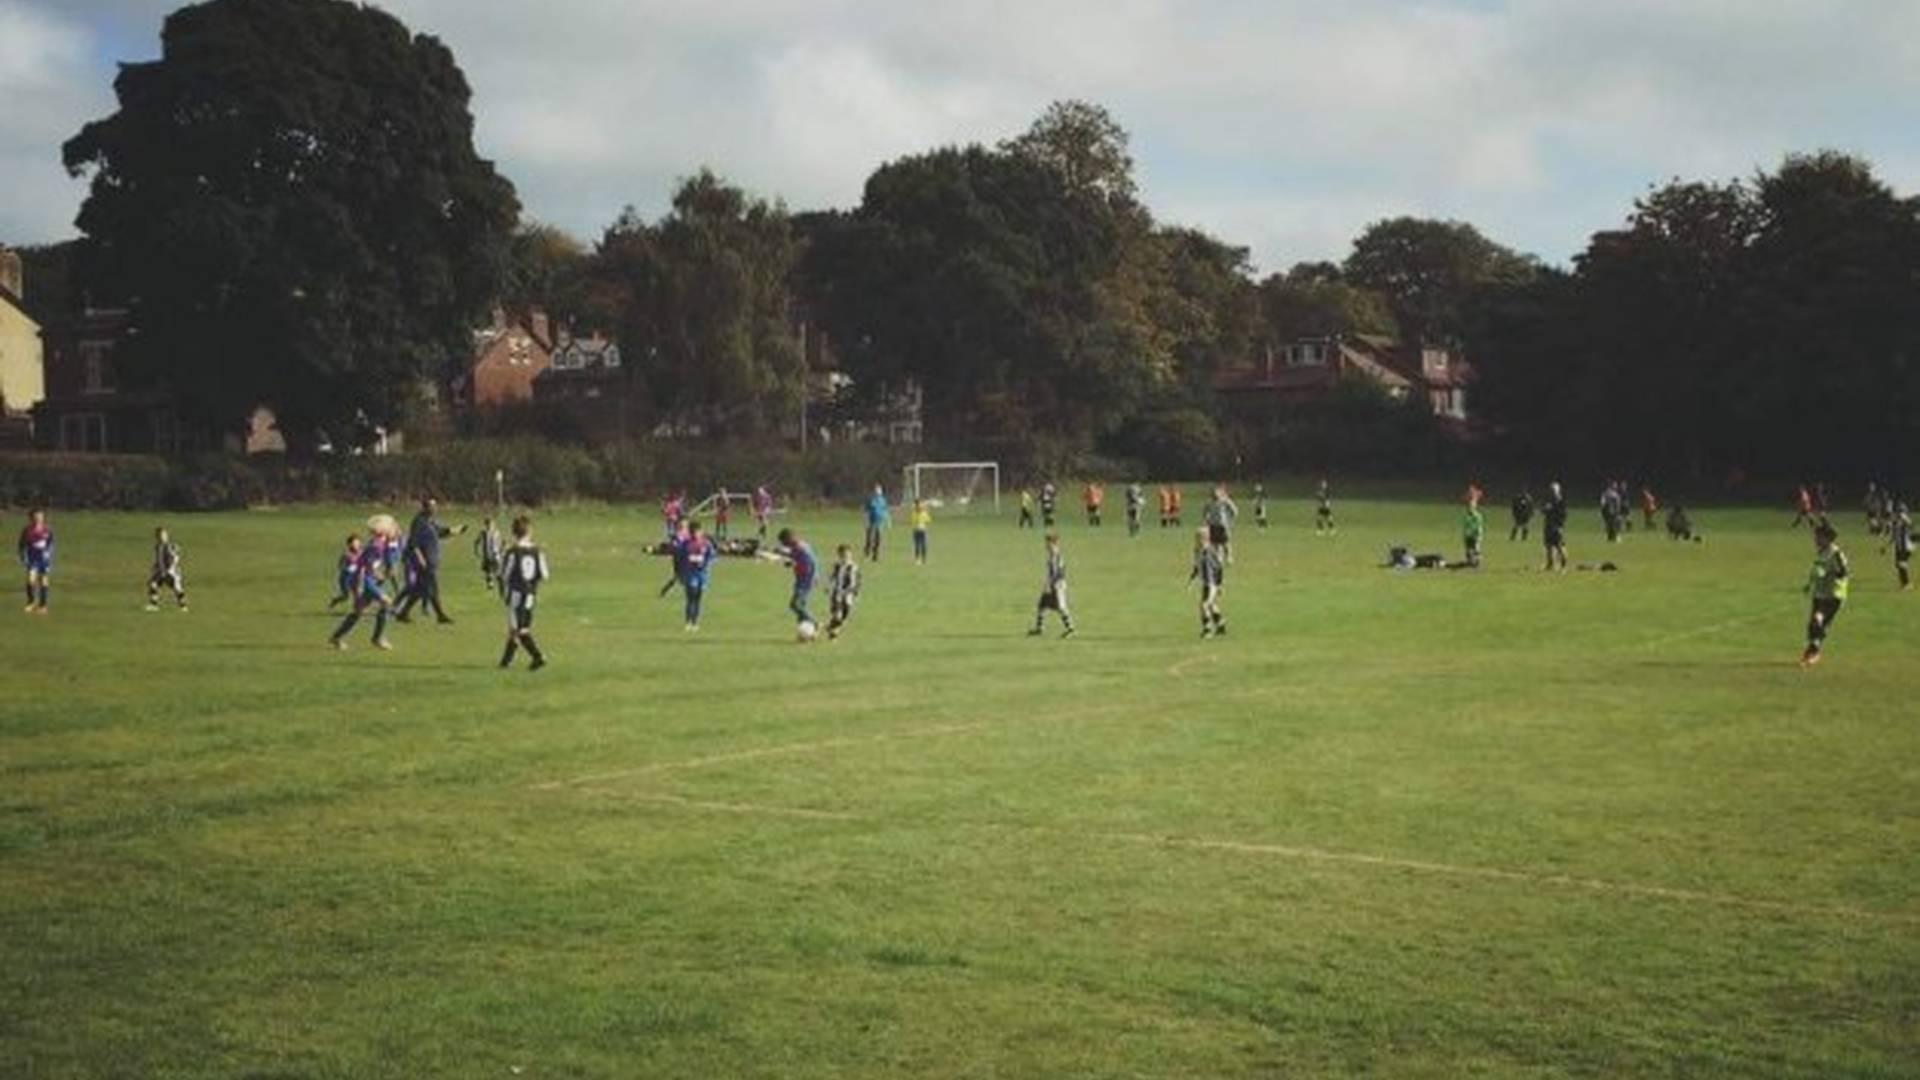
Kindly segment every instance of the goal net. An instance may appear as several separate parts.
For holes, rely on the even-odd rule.
[[[932,507],[966,511],[976,506],[997,512],[999,508],[1000,488],[999,468],[997,462],[922,462],[908,465],[903,471],[903,496],[905,500],[925,499]]]

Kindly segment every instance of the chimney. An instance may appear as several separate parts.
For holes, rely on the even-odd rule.
[[[23,263],[18,253],[7,247],[0,246],[0,287],[10,293],[17,299],[24,300],[23,275]]]
[[[551,350],[554,345],[549,317],[543,309],[533,307],[528,314],[528,326],[532,335],[543,349]]]

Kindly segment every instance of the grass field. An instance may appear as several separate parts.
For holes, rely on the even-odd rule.
[[[1374,568],[1390,541],[1455,553],[1457,507],[1438,503],[1342,501],[1339,536],[1315,539],[1308,502],[1276,502],[1274,530],[1242,529],[1226,595],[1230,637],[1198,640],[1185,533],[1064,526],[1080,636],[1025,638],[1043,566],[1039,540],[1003,519],[938,520],[931,567],[912,567],[896,530],[846,641],[794,645],[780,567],[731,561],[718,568],[704,633],[683,635],[676,603],[653,598],[666,568],[634,552],[656,529],[651,513],[558,508],[537,518],[555,569],[537,627],[552,667],[496,671],[502,621],[457,542],[445,586],[458,625],[397,627],[394,653],[323,648],[336,542],[370,507],[178,517],[194,610],[140,610],[152,516],[61,513],[54,614],[0,618],[8,675],[0,719],[0,1077],[1651,1076],[1906,1077],[1920,1074],[1920,595],[1895,592],[1890,565],[1848,520],[1857,583],[1820,669],[1797,670],[1810,544],[1776,511],[1703,512],[1703,547],[1636,535],[1608,548],[1584,505],[1571,532],[1574,560],[1615,558],[1622,573],[1537,574],[1537,544],[1508,544],[1499,510],[1483,572],[1394,574]],[[859,537],[852,509],[797,519],[819,548]]]

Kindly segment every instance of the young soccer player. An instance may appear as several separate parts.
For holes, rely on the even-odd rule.
[[[787,563],[793,571],[793,583],[789,607],[796,619],[796,624],[814,622],[807,607],[817,574],[817,562],[813,549],[790,528],[783,528],[777,535],[779,547],[775,557]]]
[[[1238,511],[1237,505],[1230,497],[1224,484],[1216,484],[1212,490],[1212,497],[1203,508],[1203,517],[1212,547],[1216,548],[1220,556],[1226,564],[1232,565],[1231,529],[1237,519]]]
[[[1529,539],[1530,534],[1530,524],[1536,510],[1530,493],[1522,489],[1512,497],[1510,508],[1512,523],[1509,536],[1510,541]]]
[[[1029,489],[1023,488],[1020,493],[1019,517],[1017,527],[1023,529],[1035,527],[1035,504],[1033,492]]]
[[[1203,528],[1195,531],[1193,564],[1189,579],[1190,583],[1198,582],[1200,589],[1199,613],[1202,639],[1227,633],[1219,602],[1224,583],[1224,562],[1218,549],[1209,542],[1208,530]]]
[[[1075,630],[1067,599],[1067,580],[1066,563],[1057,533],[1049,532],[1046,536],[1046,568],[1045,585],[1037,603],[1034,624],[1028,636],[1040,636],[1043,632],[1046,611],[1057,611],[1063,624],[1062,639],[1071,637]]]
[[[504,552],[503,539],[493,517],[489,516],[484,519],[474,542],[473,548],[483,580],[483,586],[490,592],[499,590],[501,562]]]
[[[1564,530],[1568,515],[1568,507],[1559,483],[1555,481],[1549,484],[1547,497],[1541,507],[1543,520],[1543,538],[1546,554],[1545,570],[1550,571],[1557,569],[1564,573],[1567,569],[1567,554],[1564,537]]]
[[[352,600],[354,596],[354,581],[362,551],[362,543],[357,533],[351,533],[346,537],[344,549],[338,558],[336,569],[336,594],[329,602],[328,606],[330,610],[340,603]]]
[[[854,562],[849,545],[841,544],[836,549],[836,561],[830,569],[830,617],[827,629],[829,641],[836,640],[849,620],[860,589],[860,572],[858,564]]]
[[[1168,508],[1170,524],[1175,527],[1180,527],[1183,523],[1183,493],[1179,485],[1169,485],[1168,490]]]
[[[353,609],[336,628],[328,642],[333,648],[345,650],[346,640],[368,607],[375,608],[375,623],[372,636],[372,645],[385,651],[392,647],[386,635],[391,601],[384,584],[391,572],[388,551],[392,541],[384,532],[375,530],[362,548],[354,565],[350,588],[353,595]]]
[[[1610,482],[1603,489],[1599,503],[1604,528],[1608,542],[1615,543],[1619,542],[1621,531],[1621,523],[1625,510],[1617,485]]]
[[[1104,499],[1104,487],[1096,481],[1089,481],[1085,486],[1083,493],[1083,501],[1089,527],[1099,527],[1101,523],[1101,516]]]
[[[1253,511],[1257,528],[1263,530],[1269,527],[1268,500],[1266,490],[1263,483],[1256,483],[1253,488]]]
[[[1040,491],[1040,507],[1043,526],[1050,530],[1054,528],[1058,494],[1057,487],[1049,480],[1043,484]]]
[[[714,511],[714,524],[713,537],[717,540],[728,540],[730,535],[731,496],[724,488],[717,494]]]
[[[1173,513],[1173,499],[1170,485],[1161,485],[1158,490],[1159,524],[1162,529],[1171,525]]]
[[[49,609],[50,576],[54,552],[54,538],[44,509],[35,508],[30,511],[27,523],[18,537],[17,553],[25,572],[26,613],[46,615]]]
[[[506,551],[504,577],[507,614],[507,635],[499,667],[503,669],[510,667],[518,650],[524,647],[531,659],[529,670],[536,671],[547,665],[544,656],[532,634],[536,596],[541,584],[550,579],[550,569],[545,555],[533,540],[530,519],[523,515],[514,519],[511,526],[514,542]]]
[[[1643,485],[1641,491],[1641,505],[1645,530],[1651,533],[1655,527],[1656,517],[1660,504],[1658,499],[1649,486]]]
[[[1796,508],[1796,516],[1790,524],[1790,528],[1797,527],[1804,522],[1810,525],[1814,524],[1815,518],[1814,501],[1811,489],[1804,483],[1797,487],[1795,502]]]
[[[676,572],[685,597],[685,632],[698,632],[704,595],[709,585],[712,566],[716,560],[717,550],[714,544],[703,532],[699,520],[688,520],[685,525],[685,534],[676,547],[675,556]]]
[[[1127,525],[1130,537],[1136,537],[1140,531],[1144,500],[1144,492],[1142,487],[1137,481],[1128,485],[1125,493]]]
[[[882,485],[876,484],[864,505],[866,527],[863,554],[869,561],[876,562],[880,559],[883,529],[890,525],[891,519],[890,508]]]
[[[1462,534],[1465,562],[1468,567],[1477,568],[1481,565],[1481,547],[1485,525],[1483,512],[1477,502],[1468,504],[1464,510],[1462,520]]]
[[[166,585],[173,594],[180,612],[188,611],[179,546],[171,541],[166,527],[158,527],[155,531],[155,542],[147,589],[146,611],[155,612],[159,610],[160,588]]]
[[[1316,535],[1333,536],[1337,530],[1331,504],[1330,483],[1323,476],[1318,483],[1316,493],[1317,504],[1315,526]]]
[[[750,509],[756,523],[758,538],[763,542],[767,539],[770,519],[774,508],[773,498],[768,488],[763,484],[757,486],[750,499]]]
[[[1887,520],[1894,563],[1901,589],[1907,591],[1913,589],[1909,567],[1915,548],[1912,517],[1905,502],[1895,502]]]
[[[1682,504],[1674,503],[1669,507],[1666,523],[1666,530],[1671,541],[1693,541],[1697,539],[1689,517]]]
[[[917,564],[924,565],[928,562],[929,531],[932,520],[931,510],[924,499],[916,498],[910,512],[910,523],[912,531],[914,558]]]
[[[1800,660],[1801,666],[1809,667],[1820,662],[1825,639],[1848,595],[1850,583],[1850,571],[1847,559],[1837,544],[1837,534],[1830,525],[1823,523],[1814,527],[1815,556],[1804,591],[1811,597],[1811,608],[1807,630],[1808,640]]]

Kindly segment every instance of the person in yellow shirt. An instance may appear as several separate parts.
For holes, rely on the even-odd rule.
[[[914,557],[916,563],[923,565],[928,561],[928,534],[932,519],[931,511],[924,499],[916,498],[912,506],[909,517],[912,533]]]

